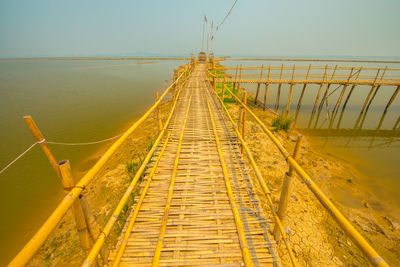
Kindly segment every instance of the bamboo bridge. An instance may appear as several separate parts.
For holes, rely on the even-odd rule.
[[[245,80],[241,78],[218,78],[207,63],[192,59],[191,64],[186,65],[175,73],[174,82],[145,114],[115,142],[94,166],[78,183],[74,185],[68,160],[57,163],[46,141],[31,118],[25,117],[27,122],[68,192],[64,199],[40,229],[8,266],[25,266],[50,236],[68,210],[72,210],[86,257],[81,266],[103,265],[125,266],[282,266],[276,244],[283,241],[292,265],[298,266],[290,241],[284,230],[285,216],[293,180],[296,175],[310,190],[316,198],[374,266],[387,266],[387,264],[323,193],[296,161],[302,138],[298,139],[294,152],[290,154],[272,133],[247,105],[247,93],[242,100],[224,85],[230,82],[237,83],[252,82],[269,84],[277,81],[269,79]],[[98,171],[135,129],[155,113],[159,122],[159,135],[114,211],[104,227],[100,227],[96,222],[83,193]],[[270,192],[245,139],[246,116],[252,116],[281,153],[289,168],[285,175],[279,206],[275,207],[270,197]],[[129,205],[130,213],[116,245],[111,248],[107,247],[106,242],[122,211],[129,202],[133,189],[140,186],[140,197],[133,205]],[[236,123],[223,103],[225,89],[241,107],[240,124]],[[161,120],[158,107],[168,93],[172,93],[172,108],[165,122]],[[262,208],[256,187],[260,188],[271,210]],[[394,82],[376,78],[374,82],[364,81],[374,87]],[[216,83],[222,83],[222,95],[218,95]],[[326,84],[326,79],[308,81]],[[281,82],[295,83],[293,78]],[[350,79],[341,82],[346,86]]]

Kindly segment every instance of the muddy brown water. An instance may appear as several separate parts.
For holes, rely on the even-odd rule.
[[[185,63],[184,61],[165,61],[148,64],[137,64],[143,61],[84,60],[72,61],[42,60],[44,61],[0,61],[0,170],[35,141],[24,122],[21,116],[31,114],[47,140],[65,142],[86,142],[95,141],[115,136],[126,129],[154,103],[156,91],[163,92],[171,82],[174,68]],[[59,181],[40,148],[38,145],[0,176],[0,266],[6,265],[38,229],[60,201],[64,194]],[[84,146],[50,146],[58,160],[69,159],[76,175],[81,175],[97,162],[97,156],[105,151],[112,143]]]

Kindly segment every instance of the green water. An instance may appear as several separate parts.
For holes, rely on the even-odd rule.
[[[360,130],[354,128],[366,97],[370,90],[371,86],[356,86],[343,114],[342,120],[338,128],[340,111],[332,124],[326,114],[326,107],[323,108],[317,124],[315,117],[310,125],[310,119],[319,85],[308,85],[305,92],[301,107],[298,113],[295,128],[304,134],[312,142],[313,146],[318,152],[328,154],[355,167],[356,172],[349,172],[348,177],[317,177],[330,181],[351,179],[352,183],[345,187],[336,184],[331,192],[335,199],[345,206],[354,207],[362,207],[365,200],[372,208],[381,213],[386,214],[399,223],[400,219],[400,130],[398,124],[395,131],[392,130],[400,116],[400,93],[388,110],[382,124],[378,129],[384,108],[395,90],[396,86],[382,86],[376,95],[370,107]],[[234,67],[242,65],[247,66],[269,66],[281,66],[282,62],[286,66],[308,66],[309,64],[323,66],[327,64],[332,67],[336,65],[341,66],[371,68],[395,68],[400,69],[400,64],[345,62],[326,62],[254,61],[228,60],[221,63],[224,65]],[[298,101],[303,85],[294,85],[293,93],[289,116],[294,120]],[[269,108],[274,108],[277,94],[278,85],[270,85],[267,103]],[[289,89],[289,85],[282,85],[281,91],[279,112],[286,106],[287,102]],[[328,107],[331,112],[335,105],[342,86],[329,97]],[[385,75],[392,78],[400,79],[400,71],[392,72],[387,71]],[[251,92],[256,92],[256,85],[242,84],[242,87]],[[360,74],[376,76],[376,71],[364,70]],[[337,71],[336,75],[349,75],[349,70],[344,71]],[[351,87],[349,86],[340,107],[339,112]],[[260,94],[260,99],[264,99],[264,84]],[[255,74],[261,72],[257,70],[244,72]],[[337,85],[332,85],[329,92],[333,92]],[[326,88],[324,85],[320,100]],[[296,73],[306,73],[308,69]],[[360,192],[355,193],[356,187]],[[234,75],[236,71],[229,71]],[[323,74],[323,69],[318,72]],[[280,73],[280,69],[274,72]]]
[[[80,61],[0,61],[0,170],[35,141],[22,119],[23,115],[31,114],[47,140],[65,142],[90,142],[115,136],[125,129],[150,106],[154,103],[155,92],[164,90],[171,80],[174,68],[185,63],[180,61],[165,61],[149,64],[138,64],[134,61]],[[0,267],[8,263],[30,238],[54,209],[64,195],[62,188],[58,179],[39,146],[36,147],[0,176]],[[95,154],[104,151],[111,143],[97,145],[72,147],[58,146],[50,146],[58,160],[69,158],[76,174],[82,174],[94,164],[95,160],[87,160]]]

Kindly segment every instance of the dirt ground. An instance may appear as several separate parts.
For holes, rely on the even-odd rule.
[[[85,190],[85,195],[94,214],[101,228],[103,228],[110,217],[133,177],[137,169],[151,147],[158,134],[158,124],[156,113],[155,112],[139,127],[134,132],[118,149],[116,153],[111,157]],[[56,229],[34,258],[30,261],[29,266],[80,266],[84,260],[85,257],[71,212],[69,211]],[[129,211],[125,212],[115,225],[114,229],[107,241],[107,247],[113,247],[125,223],[125,220],[128,215]],[[160,105],[161,116],[164,122],[169,114],[171,106],[171,100]],[[100,151],[86,161],[96,162],[102,155],[105,151]],[[86,170],[79,173],[75,173],[76,177],[82,177]],[[140,188],[138,184],[135,188]]]
[[[294,187],[288,206],[288,211],[284,225],[295,254],[300,266],[367,266],[369,263],[353,242],[349,239],[325,210],[312,193],[300,179],[294,179]],[[346,187],[349,192],[357,191],[356,185],[352,184],[349,173],[356,176],[356,170],[350,165],[330,155],[316,153],[311,140],[306,135],[303,141],[298,159],[299,163],[346,217],[389,264],[395,267],[400,261],[400,233],[399,223],[392,218],[372,211],[368,206],[367,202],[361,210],[342,206],[329,194],[330,188],[340,185]],[[266,182],[272,192],[271,196],[277,210],[284,174],[288,169],[287,164],[275,146],[261,129],[255,120],[247,116],[246,131],[246,140],[260,169]],[[287,150],[292,152],[294,148],[299,132],[293,130],[286,131],[282,130],[274,131],[274,127],[270,127],[272,120],[276,115],[268,111],[263,111],[262,106],[254,106],[253,101],[247,100],[252,110],[274,133]],[[235,103],[225,103],[233,118],[239,119],[239,105]],[[279,246],[279,251],[284,264],[290,266],[290,261],[285,246],[282,242]],[[271,210],[265,201],[263,206],[267,213]],[[261,189],[258,189],[259,196],[263,195]]]
[[[306,186],[299,179],[295,179],[284,226],[300,266],[367,266],[368,262],[353,242],[349,239],[325,210]],[[350,192],[358,190],[349,177],[349,172],[356,176],[356,171],[349,165],[332,156],[315,152],[311,139],[305,136],[300,152],[298,162],[356,228],[390,265],[395,266],[400,262],[400,224],[387,216],[371,211],[366,203],[364,209],[354,209],[342,206],[329,194],[329,189],[337,185],[346,186]],[[117,153],[109,160],[92,182],[85,193],[101,227],[103,227],[128,185],[135,170],[151,146],[156,137],[157,122],[154,116],[148,120],[119,148]],[[279,203],[279,198],[284,174],[288,168],[286,163],[274,145],[261,130],[254,120],[247,116],[246,133],[246,141],[250,148],[266,182],[272,192],[271,196],[277,210]],[[29,265],[34,266],[79,266],[85,255],[80,246],[80,242],[72,216],[69,212],[49,239]],[[289,152],[293,150],[299,132],[282,130],[274,133]],[[250,103],[250,107],[268,127],[275,115]],[[124,218],[116,226],[107,245],[111,247],[116,244],[116,239],[124,224]],[[286,247],[281,242],[278,246],[283,265],[291,266],[287,253]],[[226,103],[233,118],[237,119],[239,114],[239,106],[234,103]],[[166,118],[170,109],[171,103],[167,102],[161,105],[162,118]],[[264,198],[263,207],[268,215],[270,208]],[[263,201],[263,192],[257,187],[259,197]],[[93,157],[99,158],[101,153]]]

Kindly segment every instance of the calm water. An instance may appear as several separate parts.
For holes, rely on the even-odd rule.
[[[112,137],[124,130],[154,102],[155,92],[164,90],[171,80],[174,68],[184,63],[179,61],[164,61],[151,64],[135,64],[138,62],[110,61],[2,61],[0,67],[0,169],[13,159],[35,141],[22,119],[23,115],[31,114],[47,140],[66,142],[89,142]],[[64,195],[62,188],[58,179],[39,146],[37,146],[0,176],[0,266],[5,265],[23,246],[54,209]],[[91,167],[95,161],[89,157],[105,150],[111,143],[99,145],[71,147],[51,146],[57,160],[70,159],[75,173],[79,176]]]
[[[329,179],[336,179],[340,180],[351,179],[353,186],[361,189],[361,194],[354,193],[350,186],[341,186],[339,182],[332,190],[336,199],[345,205],[353,207],[362,207],[365,200],[369,202],[371,207],[378,211],[388,214],[400,221],[400,130],[398,125],[396,131],[391,130],[400,116],[400,93],[390,107],[379,129],[377,129],[385,106],[397,87],[391,86],[382,86],[378,92],[369,109],[361,130],[353,130],[365,99],[371,87],[367,86],[357,86],[354,91],[348,103],[339,127],[338,123],[341,107],[335,120],[331,125],[326,115],[326,107],[323,108],[317,124],[315,117],[310,125],[311,114],[319,86],[317,85],[308,85],[294,126],[311,139],[318,152],[329,154],[350,164],[356,168],[357,173],[349,173],[349,177],[325,177]],[[308,62],[250,61],[228,60],[221,64],[234,67],[241,64],[245,66],[269,66],[281,66],[282,62],[286,66],[296,64],[296,66],[320,65],[361,67],[388,67],[400,69],[400,64],[325,62]],[[299,97],[303,86],[297,84],[294,88],[290,113],[292,118],[296,118],[296,110]],[[270,85],[268,96],[268,106],[273,108],[276,100],[277,85]],[[280,100],[281,108],[287,105],[289,86],[282,86]],[[329,109],[331,113],[342,87],[329,97]],[[247,90],[255,92],[257,85],[243,85]],[[362,71],[361,74],[375,75],[377,72]],[[260,99],[264,99],[264,85],[260,94]],[[351,86],[349,86],[342,102],[342,106]],[[330,88],[330,93],[338,86],[333,84]],[[349,70],[341,72],[349,76]],[[398,80],[400,77],[400,72],[396,71]],[[324,85],[322,94],[326,89]],[[259,73],[259,70],[251,73]],[[338,70],[335,74],[341,74]]]

